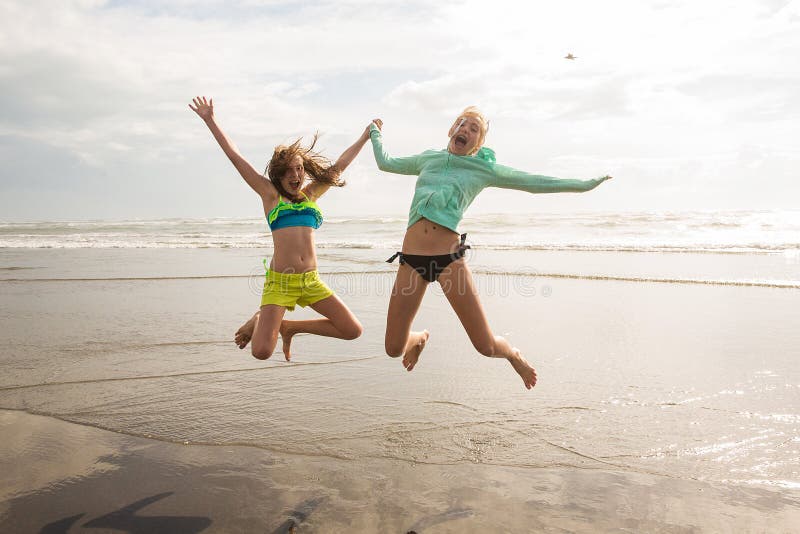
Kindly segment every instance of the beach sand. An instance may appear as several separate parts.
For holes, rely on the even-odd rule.
[[[791,532],[800,520],[797,498],[774,489],[723,486],[691,480],[604,469],[551,468],[529,469],[477,464],[431,465],[380,459],[347,460],[276,453],[251,447],[188,446],[138,438],[19,412],[3,411],[0,416],[3,439],[0,455],[4,475],[2,519],[3,532],[85,532],[110,531],[137,532],[292,532],[420,532]]]
[[[792,532],[800,522],[800,370],[796,364],[800,342],[797,289],[476,275],[485,307],[497,334],[507,335],[537,368],[540,383],[528,392],[507,362],[478,356],[437,287],[431,287],[415,325],[432,331],[431,340],[412,374],[383,354],[383,330],[391,273],[323,274],[362,321],[366,333],[355,342],[298,336],[290,364],[278,352],[268,362],[258,362],[231,343],[233,331],[256,309],[258,282],[236,274],[241,251],[166,251],[36,252],[8,261],[27,267],[2,282],[0,381],[0,530],[9,532],[289,532],[294,523],[298,532]],[[156,276],[160,264],[170,266],[168,276]],[[299,310],[293,317],[313,317],[311,310]]]

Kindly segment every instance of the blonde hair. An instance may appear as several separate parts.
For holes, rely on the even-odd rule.
[[[482,146],[485,140],[486,135],[488,131],[489,122],[480,110],[475,106],[467,106],[457,118],[451,127],[450,132],[452,132],[458,127],[461,120],[465,118],[474,118],[480,123],[481,130],[476,147],[472,150],[470,154],[476,153]]]

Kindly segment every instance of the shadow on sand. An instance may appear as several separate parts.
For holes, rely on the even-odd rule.
[[[135,502],[120,509],[87,522],[81,526],[88,528],[108,529],[133,534],[193,534],[201,532],[212,524],[212,520],[208,517],[180,516],[143,516],[137,515],[138,511],[173,494],[173,492],[164,492]],[[40,530],[40,534],[66,534],[69,530],[84,514],[79,514],[56,521],[47,525]]]

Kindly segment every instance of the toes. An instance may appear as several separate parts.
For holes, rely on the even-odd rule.
[[[252,339],[248,336],[237,334],[235,338],[235,344],[241,349],[245,348],[250,341]]]

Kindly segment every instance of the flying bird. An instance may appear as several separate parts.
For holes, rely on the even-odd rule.
[[[575,56],[571,53],[568,53],[564,58],[564,59],[573,60],[577,59],[577,56]]]

